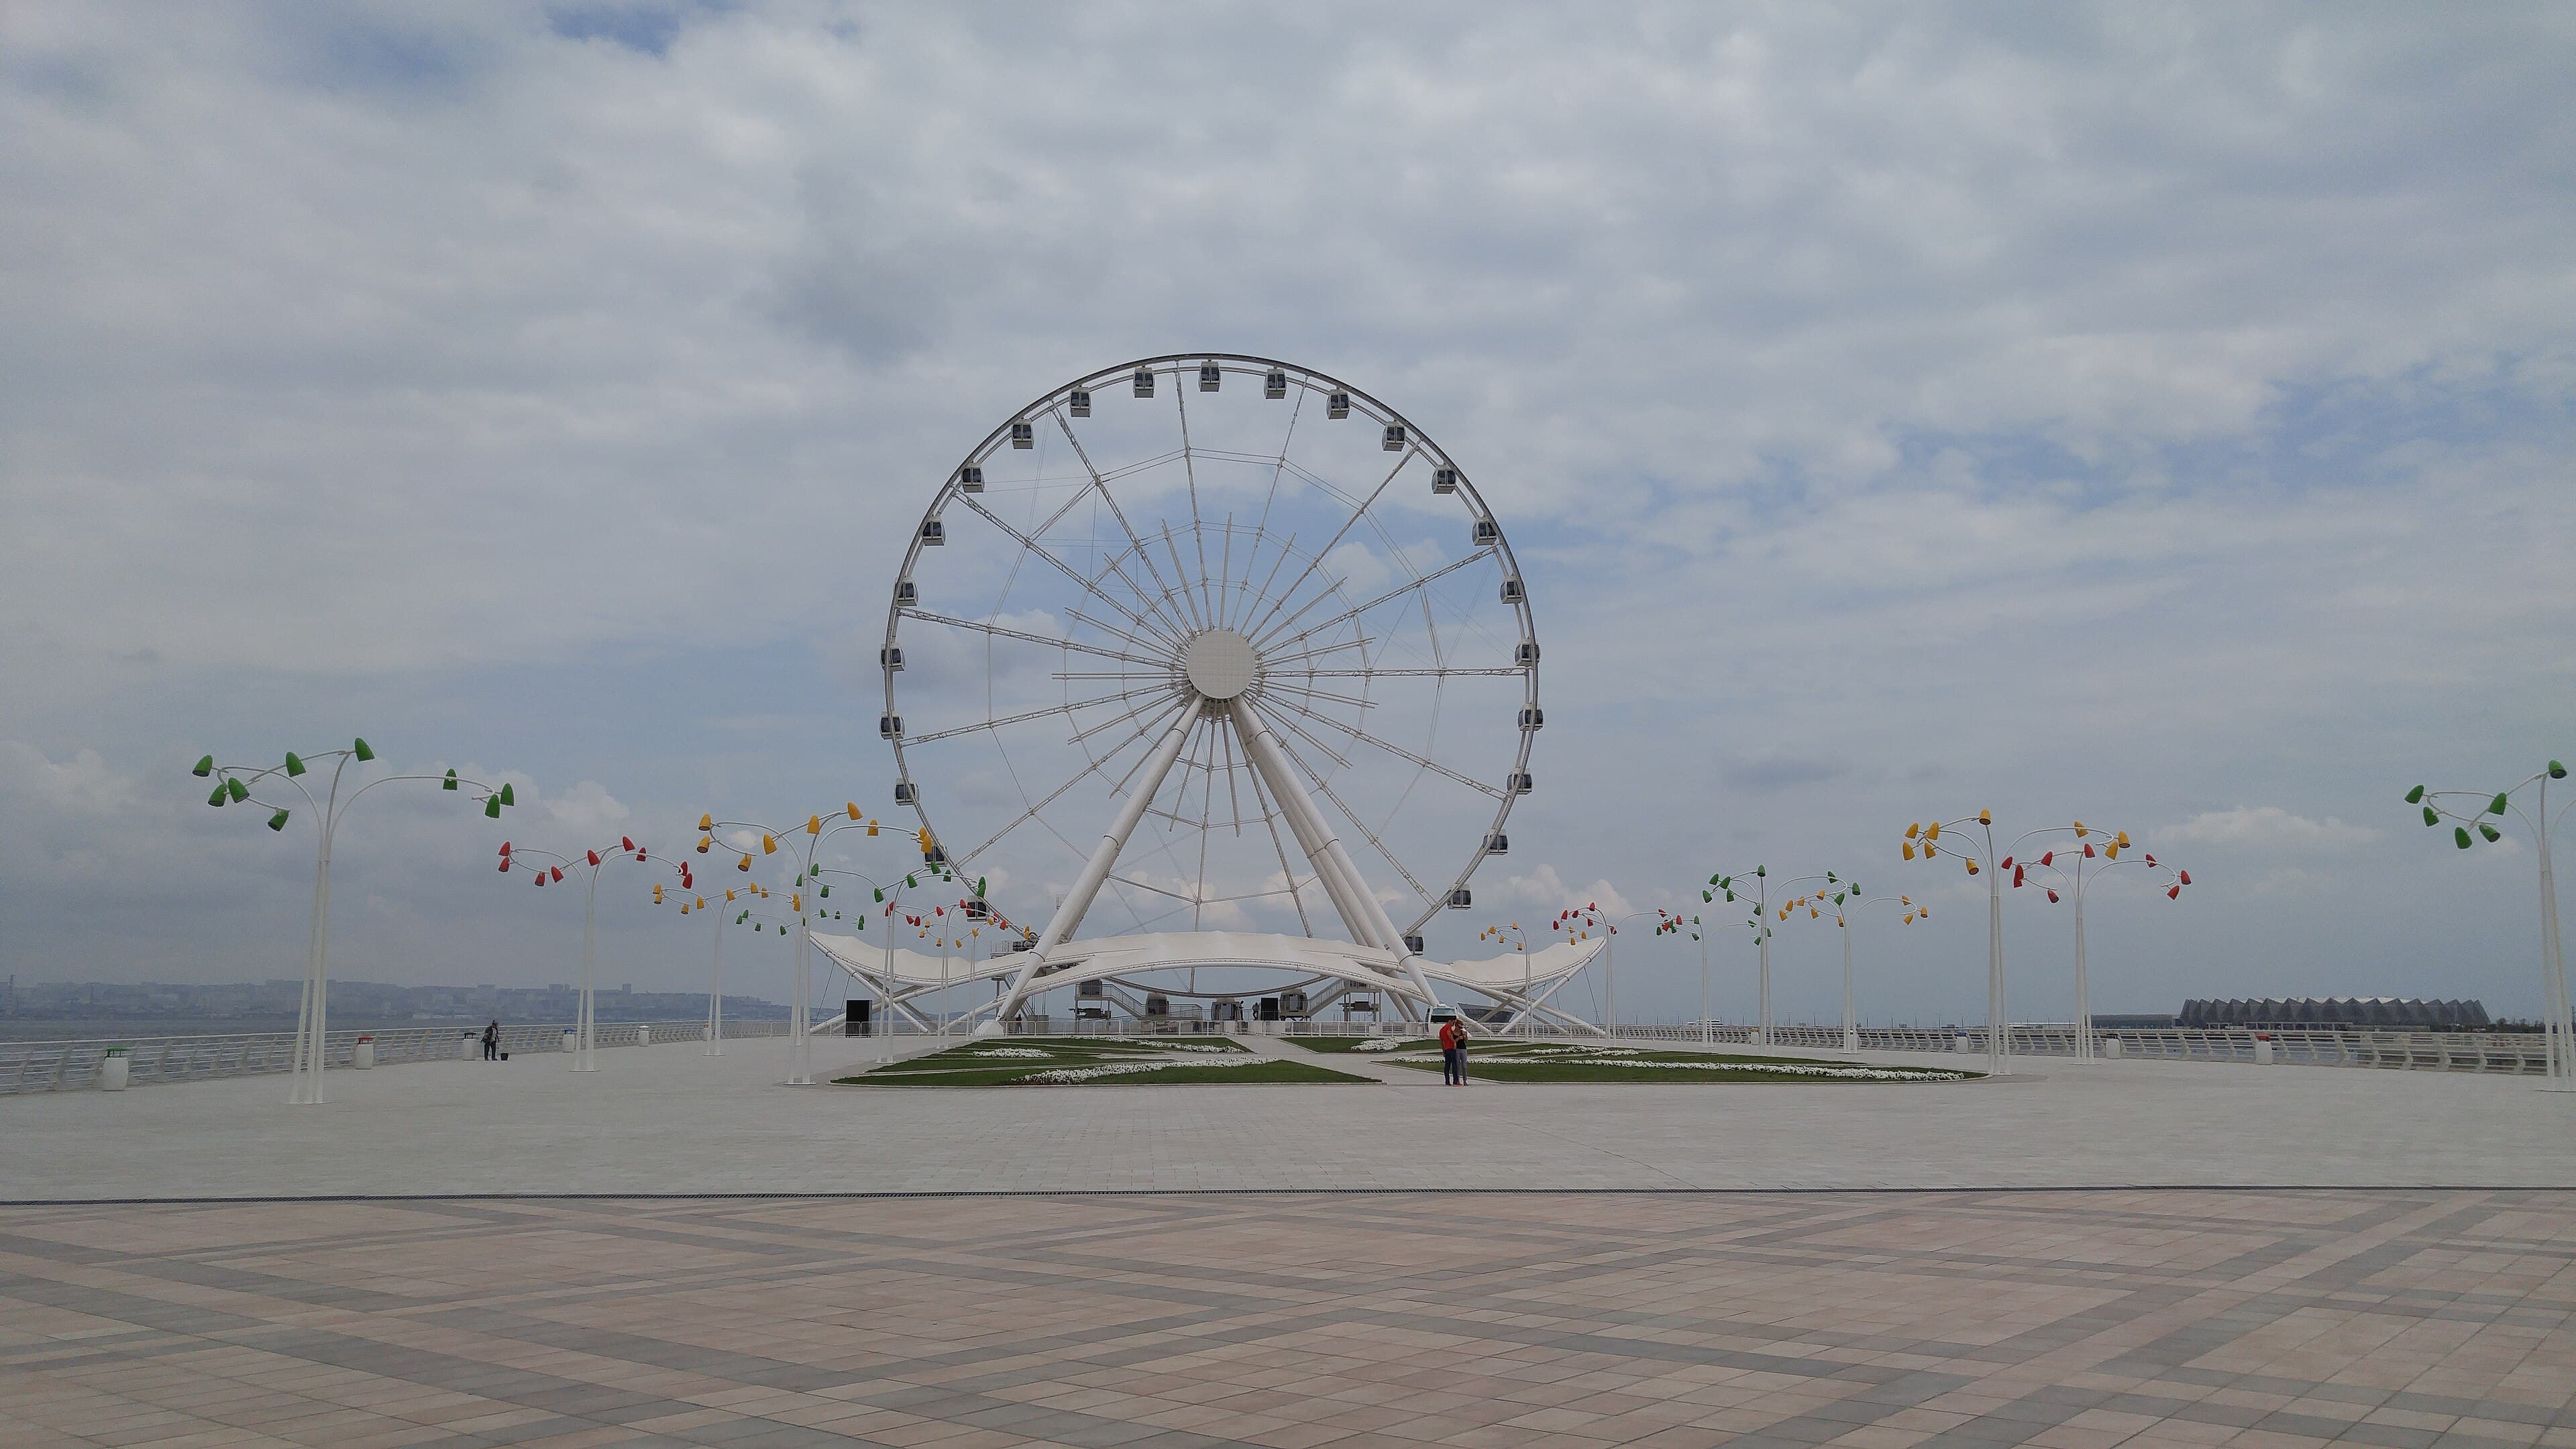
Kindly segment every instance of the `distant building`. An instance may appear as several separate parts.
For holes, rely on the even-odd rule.
[[[2178,1020],[2180,1027],[2198,1029],[2245,1027],[2319,1028],[2356,1027],[2405,1030],[2486,1028],[2491,1021],[2481,1001],[2475,999],[2446,1001],[2387,997],[2324,998],[2299,997],[2278,999],[2186,1000]]]

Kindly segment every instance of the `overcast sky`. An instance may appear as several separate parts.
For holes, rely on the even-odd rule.
[[[1476,954],[1472,925],[1588,897],[1667,905],[1716,868],[1834,869],[1939,902],[1929,924],[1871,917],[1857,937],[1865,1016],[1945,1021],[1982,1013],[1982,891],[1953,870],[1897,861],[1906,823],[1988,809],[2015,828],[2084,819],[2126,829],[2200,882],[2177,903],[2114,876],[2088,918],[2097,1010],[2172,1010],[2186,995],[2476,995],[2501,1014],[2538,1010],[2536,863],[2527,844],[2456,852],[2399,799],[2416,782],[2493,791],[2576,746],[2576,14],[2560,7],[1296,7],[14,4],[0,14],[0,975],[222,981],[297,973],[313,837],[205,806],[187,765],[370,739],[388,764],[509,773],[525,803],[498,828],[438,792],[376,791],[338,847],[334,973],[392,981],[568,981],[578,949],[578,898],[507,888],[490,866],[499,838],[567,850],[623,832],[677,847],[702,809],[764,819],[887,794],[873,655],[903,538],[954,459],[1033,395],[1126,357],[1203,348],[1282,357],[1350,379],[1421,422],[1478,478],[1525,565],[1546,661],[1538,791],[1436,955]],[[640,875],[603,887],[604,976],[662,988],[702,982],[707,939],[642,903]],[[2004,904],[2015,1015],[2068,1010],[2071,919],[2024,894]],[[1695,1007],[1697,957],[1638,933],[1621,966],[1622,1013]],[[1803,920],[1778,938],[1783,1014],[1837,1011],[1838,945]],[[1716,932],[1720,1010],[1750,1010],[1748,933]],[[782,996],[784,955],[746,946],[734,985]]]

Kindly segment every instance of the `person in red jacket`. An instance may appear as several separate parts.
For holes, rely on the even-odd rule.
[[[1444,1066],[1444,1085],[1463,1085],[1465,1081],[1466,1034],[1461,1024],[1453,1019],[1442,1024],[1439,1034]]]

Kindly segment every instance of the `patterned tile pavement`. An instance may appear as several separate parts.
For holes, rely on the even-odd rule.
[[[2576,1447],[2576,1194],[2546,1191],[2127,1191],[1996,1193],[1158,1195],[797,1200],[442,1200],[0,1208],[0,1446],[792,1444],[1358,1447],[1394,1443],[1854,1449],[2362,1444],[2391,1449]]]

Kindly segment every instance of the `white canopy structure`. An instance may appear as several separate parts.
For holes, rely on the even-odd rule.
[[[1133,996],[1171,993],[1142,979],[1146,973],[1195,968],[1250,968],[1289,972],[1305,982],[1334,982],[1342,989],[1403,991],[1409,984],[1408,964],[1426,978],[1477,991],[1502,1006],[1513,1024],[1536,1020],[1585,1032],[1599,1029],[1546,1005],[1547,999],[1582,970],[1607,943],[1602,939],[1557,943],[1538,951],[1463,962],[1405,961],[1389,952],[1323,939],[1245,932],[1177,932],[1095,938],[1064,943],[1042,958],[1034,952],[1007,953],[980,960],[877,947],[856,936],[816,933],[811,941],[853,978],[879,992],[890,1010],[925,1026],[914,1000],[974,981],[1008,983],[1030,970],[1033,993],[1103,981]],[[966,1012],[969,1020],[997,1010],[1006,999],[1000,993]],[[1244,991],[1216,990],[1183,994],[1237,999]]]

